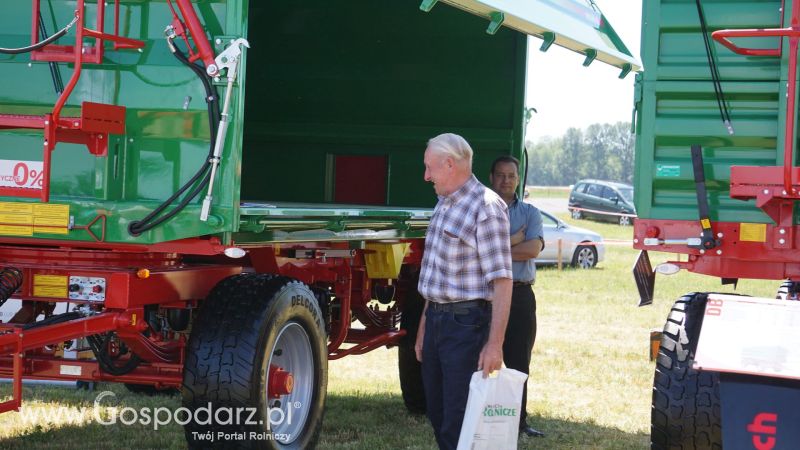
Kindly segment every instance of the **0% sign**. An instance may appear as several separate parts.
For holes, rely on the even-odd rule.
[[[34,188],[41,188],[43,185],[43,170],[40,168],[32,168],[25,162],[19,162],[14,166],[13,175],[15,182],[19,187]]]

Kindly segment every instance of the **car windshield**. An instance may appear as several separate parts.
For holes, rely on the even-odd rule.
[[[618,188],[619,191],[622,196],[627,202],[632,203],[633,201],[633,189],[631,188]]]
[[[557,226],[558,222],[556,218],[547,213],[542,212],[542,213],[543,224],[546,225]]]

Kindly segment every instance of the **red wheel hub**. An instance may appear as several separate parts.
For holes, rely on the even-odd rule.
[[[274,399],[291,393],[293,389],[294,381],[293,375],[282,368],[274,365],[271,365],[269,369],[268,393],[268,397]]]

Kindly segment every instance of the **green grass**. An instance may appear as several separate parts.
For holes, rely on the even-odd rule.
[[[638,309],[636,289],[630,271],[637,252],[626,246],[608,246],[605,260],[594,270],[544,268],[539,270],[536,287],[539,326],[529,382],[528,410],[531,414],[531,423],[548,435],[542,439],[521,438],[520,449],[639,449],[648,447],[653,364],[648,358],[650,329],[661,328],[674,299],[689,291],[733,291],[731,286],[721,286],[719,280],[683,272],[669,277],[659,276],[656,286],[656,298],[653,306]],[[330,377],[326,415],[319,449],[365,449],[435,448],[431,427],[424,417],[410,416],[405,412],[400,395],[395,349],[380,349],[365,355],[330,362]],[[185,448],[181,427],[174,425],[155,431],[146,427],[51,422],[25,423],[18,412],[0,415],[0,448],[24,449],[51,448],[56,441],[61,449],[106,448]],[[65,388],[32,386],[24,388],[26,410],[55,411],[58,407],[88,408],[87,415],[92,415],[95,393]],[[105,384],[99,390],[110,389],[117,394],[120,407],[179,407],[179,398],[155,398],[133,395],[120,386]],[[597,230],[606,238],[629,239],[632,228],[581,220],[574,222],[580,226]],[[737,292],[772,297],[779,283],[742,280]],[[676,255],[651,254],[654,264]],[[0,392],[10,393],[8,384]]]
[[[529,192],[530,198],[569,198],[570,188],[568,187],[560,187],[538,186],[529,186],[525,188]]]
[[[568,212],[561,212],[554,215],[568,224],[589,229],[598,233],[606,240],[624,240],[631,241],[633,237],[633,226],[621,226],[617,223],[597,221],[593,220],[583,219],[578,220],[572,219]]]

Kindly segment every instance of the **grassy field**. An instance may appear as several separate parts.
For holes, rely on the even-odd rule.
[[[532,186],[531,186],[525,187],[531,198],[568,198],[570,191],[570,187],[567,186],[563,187]]]
[[[686,273],[657,278],[655,304],[649,307],[637,308],[637,292],[630,271],[637,253],[628,246],[615,245],[607,247],[606,260],[593,270],[557,270],[553,268],[540,269],[535,288],[538,306],[538,332],[529,383],[528,409],[533,425],[547,434],[543,439],[520,439],[520,449],[640,449],[648,447],[650,403],[653,365],[648,359],[649,333],[652,328],[661,328],[672,302],[688,291],[732,291],[732,287],[720,285],[719,280]],[[365,449],[435,448],[433,436],[426,418],[406,414],[400,395],[395,349],[382,349],[368,354],[331,362],[327,410],[319,449]],[[105,448],[185,448],[182,429],[174,424],[155,431],[151,427],[121,425],[105,426],[90,422],[72,423],[64,419],[30,420],[31,414],[56,413],[61,408],[81,411],[87,420],[94,415],[93,403],[97,393],[57,387],[25,386],[24,413],[6,413],[0,417],[0,448],[32,449],[57,447],[62,449]],[[128,393],[123,387],[107,384],[98,389],[114,391],[119,407],[179,407],[179,398],[149,398]],[[561,218],[580,226],[597,230],[607,239],[631,239],[632,228],[586,221],[573,221],[564,214]],[[742,280],[737,292],[773,297],[778,283]],[[674,255],[655,255],[654,264]],[[107,417],[111,410],[103,406],[97,412]],[[11,390],[5,384],[0,392],[7,394]]]

